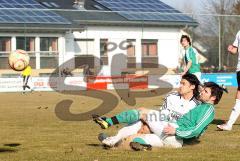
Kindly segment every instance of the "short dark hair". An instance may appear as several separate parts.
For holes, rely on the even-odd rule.
[[[183,79],[187,80],[191,85],[195,85],[195,87],[193,91],[193,93],[194,97],[198,97],[199,96],[199,92],[198,88],[200,84],[200,82],[197,77],[193,74],[188,73],[184,75],[183,74],[182,79]]]
[[[180,41],[181,44],[184,38],[189,42],[189,45],[191,45],[191,41],[189,36],[187,35],[182,35]]]
[[[227,89],[224,89],[226,88],[220,86],[217,84],[213,82],[205,82],[204,85],[204,87],[207,87],[211,89],[211,96],[215,96],[217,98],[214,100],[214,104],[218,104],[221,99],[222,96],[224,91],[227,93],[228,93]]]

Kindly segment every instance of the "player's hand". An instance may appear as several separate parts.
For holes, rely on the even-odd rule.
[[[229,45],[228,48],[228,52],[230,52],[232,54],[236,54],[237,52],[237,48],[232,45]]]
[[[169,124],[165,127],[164,126],[163,132],[167,135],[175,135],[176,133],[176,129],[174,127]]]

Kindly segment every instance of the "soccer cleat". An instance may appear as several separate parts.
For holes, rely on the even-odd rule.
[[[224,131],[231,131],[232,129],[232,127],[226,124],[221,124],[223,125],[217,125],[217,128]]]
[[[106,134],[104,133],[100,133],[98,136],[98,140],[103,143],[104,148],[108,149],[119,145],[121,143],[121,139],[120,141],[117,137],[116,139],[116,136],[110,137]]]
[[[100,116],[94,114],[93,116],[92,114],[93,121],[100,125],[102,129],[107,129],[107,128],[111,126],[107,123],[109,122],[106,122],[104,117],[100,117]]]
[[[152,150],[152,146],[149,144],[141,144],[137,142],[130,142],[130,146],[133,150],[138,151],[147,151]]]
[[[98,140],[101,142],[107,138],[108,138],[108,135],[104,133],[100,133],[98,136]]]
[[[104,139],[100,142],[104,143],[102,144],[109,147],[113,147],[118,145],[120,141],[119,139],[114,136],[112,137],[108,137]]]

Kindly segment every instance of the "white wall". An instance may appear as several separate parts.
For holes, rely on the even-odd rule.
[[[67,66],[74,69],[75,64],[73,59],[75,54],[75,45],[74,38],[81,39],[94,39],[94,49],[92,49],[95,57],[100,58],[100,39],[107,39],[112,42],[114,42],[118,45],[123,41],[127,39],[136,39],[136,44],[135,49],[136,59],[137,63],[141,63],[141,39],[158,39],[158,54],[159,58],[158,63],[164,65],[169,68],[174,68],[177,66],[180,47],[179,41],[181,34],[180,29],[176,28],[144,27],[146,28],[136,27],[95,27],[91,27],[87,27],[85,31],[81,32],[68,33],[64,34],[50,34],[36,33],[30,34],[2,33],[0,35],[3,36],[12,36],[12,50],[16,49],[16,41],[15,37],[19,36],[23,36],[36,37],[35,45],[36,52],[40,52],[39,37],[58,37],[59,61],[59,65],[71,59],[73,60]],[[122,53],[126,56],[126,51],[119,48],[109,53],[109,66],[104,68],[110,68],[113,55],[118,53]],[[36,68],[38,69],[40,68],[39,53],[36,53]],[[99,67],[100,63],[96,58],[95,65]],[[121,66],[122,68],[126,67],[126,64],[122,63]]]
[[[148,27],[143,28],[139,27],[87,27],[87,29],[81,33],[77,32],[73,33],[75,38],[82,39],[95,39],[95,53],[94,53],[96,57],[100,57],[99,44],[100,46],[99,39],[107,39],[118,44],[122,41],[129,39],[136,39],[136,61],[140,63],[141,61],[141,47],[141,39],[158,39],[158,48],[159,64],[164,65],[169,68],[175,68],[178,63],[178,57],[180,50],[180,46],[179,42],[181,35],[180,28]],[[126,50],[122,50],[118,48],[109,54],[109,63],[111,63],[112,56],[117,53],[121,53],[126,54]]]

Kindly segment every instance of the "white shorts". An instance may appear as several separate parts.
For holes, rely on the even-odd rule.
[[[134,138],[139,138],[143,139],[146,143],[147,144],[151,145],[153,147],[164,147],[177,148],[181,148],[183,144],[183,140],[182,139],[178,139],[174,136],[165,136],[165,138],[161,139],[160,138],[160,137],[155,134],[145,134],[141,135]]]
[[[164,144],[163,143],[162,139],[159,138],[161,137],[159,137],[155,134],[144,134],[140,135],[134,138],[140,138],[144,140],[146,144],[148,144],[154,147],[163,147]]]
[[[151,131],[162,139],[165,135],[163,132],[163,128],[167,126],[169,124],[174,127],[176,128],[179,126],[175,123],[170,123],[166,121],[165,120],[165,119],[168,114],[162,113],[160,111],[154,110],[150,110],[148,114],[147,115],[146,123],[147,123]]]

